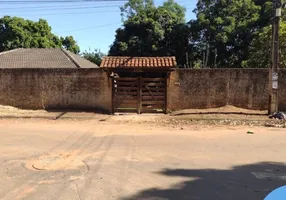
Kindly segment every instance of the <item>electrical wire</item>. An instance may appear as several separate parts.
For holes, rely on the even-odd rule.
[[[26,16],[49,16],[64,15],[79,15],[90,14],[105,13],[112,13],[120,11],[119,8],[118,10],[114,10],[102,11],[98,11],[94,12],[96,11],[88,12],[79,12],[63,13],[50,13],[44,14],[46,13],[32,14],[23,14]]]
[[[83,28],[70,30],[62,31],[58,33],[55,34],[60,34],[70,32],[74,32],[78,31],[87,30],[94,29],[95,28],[106,27],[114,25],[120,25],[120,22],[117,23],[109,24],[102,25],[94,26]]]
[[[89,2],[125,2],[128,0],[43,0],[39,1],[29,0],[22,0],[18,1],[20,0],[9,1],[5,0],[3,1],[4,0],[0,1],[0,3],[5,4],[11,4],[9,3],[13,4],[26,3],[38,3],[36,4],[43,3],[81,3],[86,2],[84,3]]]
[[[31,14],[27,14],[23,13],[22,15],[27,16],[42,16],[40,17],[50,16],[67,15],[80,15],[91,14],[108,13],[115,13],[120,12],[120,9],[116,10],[99,11],[83,12],[70,12],[64,13],[66,12],[58,13],[47,13]],[[12,12],[8,14],[10,15],[15,15],[12,13]],[[8,15],[6,14],[5,14],[3,15]]]
[[[53,10],[51,11],[58,10],[62,11],[67,10],[76,10],[87,9],[102,8],[120,8],[120,5],[115,5],[117,6],[97,6],[93,7],[89,6],[90,7],[83,7],[67,8],[56,8],[46,9],[42,8],[44,9],[38,9],[34,11],[49,11]],[[16,11],[9,11],[12,12],[17,12],[15,13],[21,12],[19,13],[24,12],[29,12],[31,11],[23,10],[18,10]],[[1,9],[4,10],[6,9]]]
[[[11,14],[18,13],[31,13],[31,10],[25,10],[23,9],[31,8],[35,8],[39,10],[33,10],[34,12],[41,11],[40,15],[36,13],[32,14],[24,15],[29,16],[37,16],[41,15],[43,16],[64,15],[68,15],[81,14],[79,15],[86,14],[90,14],[103,13],[108,12],[106,13],[113,12],[118,12],[119,10],[104,10],[98,11],[100,10],[88,12],[71,12],[65,13],[67,12],[51,13],[44,13],[42,12],[49,11],[53,10],[52,11],[56,10],[60,11],[71,10],[94,9],[99,8],[120,8],[120,5],[111,5],[91,6],[77,7],[79,6],[75,7],[77,5],[71,5],[74,7],[67,6],[69,7],[54,7],[56,6],[50,7],[21,7],[21,9],[23,10],[10,11],[5,11],[6,7],[2,9],[2,12]],[[125,1],[127,0],[51,0],[47,2],[94,2],[108,2],[106,1],[112,2],[116,2],[114,1],[120,2]],[[15,0],[13,1],[8,1],[11,2],[30,2],[30,0],[23,0],[21,1]],[[35,2],[46,2],[46,0],[41,0],[43,1],[32,1]],[[192,9],[194,8],[189,8],[185,6],[186,11],[187,10]],[[9,2],[6,0],[3,1],[0,1],[0,3],[3,2]],[[18,8],[15,9],[20,9],[20,7]],[[163,0],[162,3],[164,2]],[[160,2],[155,2],[158,3]]]
[[[74,5],[66,4],[68,5],[63,5],[51,6],[47,5],[43,6],[35,6],[29,7],[25,6],[11,7],[5,7],[1,9],[10,10],[29,9],[41,9],[39,10],[46,9],[61,8],[65,9],[69,9],[80,8],[79,5]],[[118,3],[116,4],[108,4],[104,3],[106,5],[102,6],[92,6],[95,7],[106,7],[121,6],[123,5],[121,1],[119,2],[110,1],[113,3]],[[176,3],[182,4],[186,5],[187,2],[183,1],[177,1]],[[156,1],[156,3],[163,3],[166,1]],[[103,2],[97,1],[99,2],[90,2],[93,4],[97,3],[101,3]],[[2,2],[1,0],[0,3]],[[87,7],[86,5],[85,7]]]
[[[42,3],[48,4],[53,3],[87,3],[110,2],[119,2],[119,3],[123,2],[127,2],[129,0],[42,0],[38,1],[34,0],[1,0],[0,3],[5,4],[13,4],[30,3],[37,3],[35,4]],[[177,1],[175,2],[177,3],[189,3],[188,1],[180,0],[183,2]],[[160,1],[159,3],[163,3],[167,1]],[[77,5],[72,5],[75,6]],[[14,8],[13,6],[12,9]],[[35,8],[37,7],[32,7]],[[157,3],[159,2],[155,2]],[[23,8],[25,8],[24,6]],[[32,8],[31,6],[30,8]]]
[[[96,8],[101,8],[114,7],[118,7],[123,5],[121,4],[118,4],[114,5],[110,5],[94,6],[88,6],[80,7],[77,5],[76,5],[65,7],[54,6],[50,7],[24,7],[10,8],[12,7],[8,8],[2,8],[2,10],[16,10],[16,11],[20,9],[22,10],[25,9],[46,10],[57,10],[61,9],[70,10],[75,9]]]

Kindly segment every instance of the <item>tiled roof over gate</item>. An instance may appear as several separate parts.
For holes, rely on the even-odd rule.
[[[105,68],[173,68],[177,65],[175,57],[135,57],[107,56],[108,57],[104,57],[101,63],[100,67]]]

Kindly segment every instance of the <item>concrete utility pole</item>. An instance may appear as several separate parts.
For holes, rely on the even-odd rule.
[[[282,7],[286,6],[284,5],[286,4],[282,5],[282,4],[281,0],[273,0],[273,13],[274,13],[272,25],[272,50],[271,65],[269,71],[269,87],[270,91],[269,100],[269,106],[268,113],[271,114],[274,112],[278,111],[278,79],[279,59],[279,30],[281,13]]]

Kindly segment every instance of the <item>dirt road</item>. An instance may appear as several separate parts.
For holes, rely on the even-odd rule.
[[[262,199],[273,189],[286,184],[286,167],[285,163],[286,147],[285,129],[254,127],[250,128],[244,127],[199,127],[192,125],[187,125],[180,129],[158,124],[143,123],[139,121],[109,121],[96,119],[84,121],[64,120],[57,121],[47,120],[0,120],[0,178],[0,200],[15,200],[19,199],[40,200],[62,199],[73,200],[105,200],[118,199],[122,200],[137,199],[186,199],[190,200],[205,199],[219,200],[224,199],[247,199],[258,200]],[[255,134],[246,134],[250,130]]]

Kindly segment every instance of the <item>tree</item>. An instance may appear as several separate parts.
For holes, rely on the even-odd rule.
[[[193,20],[191,23],[191,36],[192,34],[191,46],[195,49],[193,57],[194,62],[202,61],[204,56],[209,52],[208,66],[214,66],[216,61],[218,67],[242,67],[242,64],[248,60],[250,56],[250,49],[249,45],[263,30],[263,28],[269,26],[271,22],[271,18],[273,14],[272,5],[272,0],[213,0],[214,1],[206,0],[201,0],[197,2],[197,7],[194,12],[197,14],[197,20]]]
[[[101,63],[102,59],[105,55],[104,53],[100,52],[100,50],[95,49],[94,51],[90,51],[89,49],[89,52],[87,51],[84,52],[83,55],[84,58],[94,63],[99,66]]]
[[[17,17],[4,16],[3,18],[0,18],[0,52],[9,50],[17,48],[61,48],[63,47],[74,52],[75,53],[79,53],[79,48],[76,43],[71,36],[66,39],[62,40],[57,36],[51,33],[51,28],[48,24],[46,20],[40,19],[36,22]]]
[[[248,60],[243,63],[243,67],[262,68],[266,68],[270,66],[271,62],[271,38],[272,30],[271,26],[266,26],[263,30],[252,42],[250,46],[250,56]],[[286,68],[286,22],[282,22],[280,25],[279,48],[280,57],[279,60],[280,64],[279,68]]]
[[[65,49],[75,53],[76,54],[78,54],[80,51],[80,49],[76,42],[72,36],[66,36],[65,38],[61,37],[60,39],[62,44],[62,47],[65,48]]]
[[[129,0],[121,9],[122,14],[123,26],[122,28],[117,29],[115,39],[110,48],[109,55],[126,56],[164,56],[175,55],[180,63],[184,63],[185,59],[183,59],[188,48],[189,27],[185,22],[185,8],[176,3],[172,0],[169,0],[161,6],[156,7],[152,0]]]
[[[214,66],[215,56],[214,52],[217,51],[217,63],[219,67],[239,67],[242,61],[247,59],[249,55],[249,51],[248,46],[255,36],[255,35],[259,28],[265,25],[260,23],[259,24],[261,12],[261,6],[257,5],[253,0],[231,0],[233,1],[225,0],[218,0],[214,1],[202,0],[197,3],[197,7],[195,11],[197,15],[197,20],[192,24],[198,33],[195,40],[197,49],[203,51],[199,55],[201,59],[203,52],[210,52],[208,63]]]

